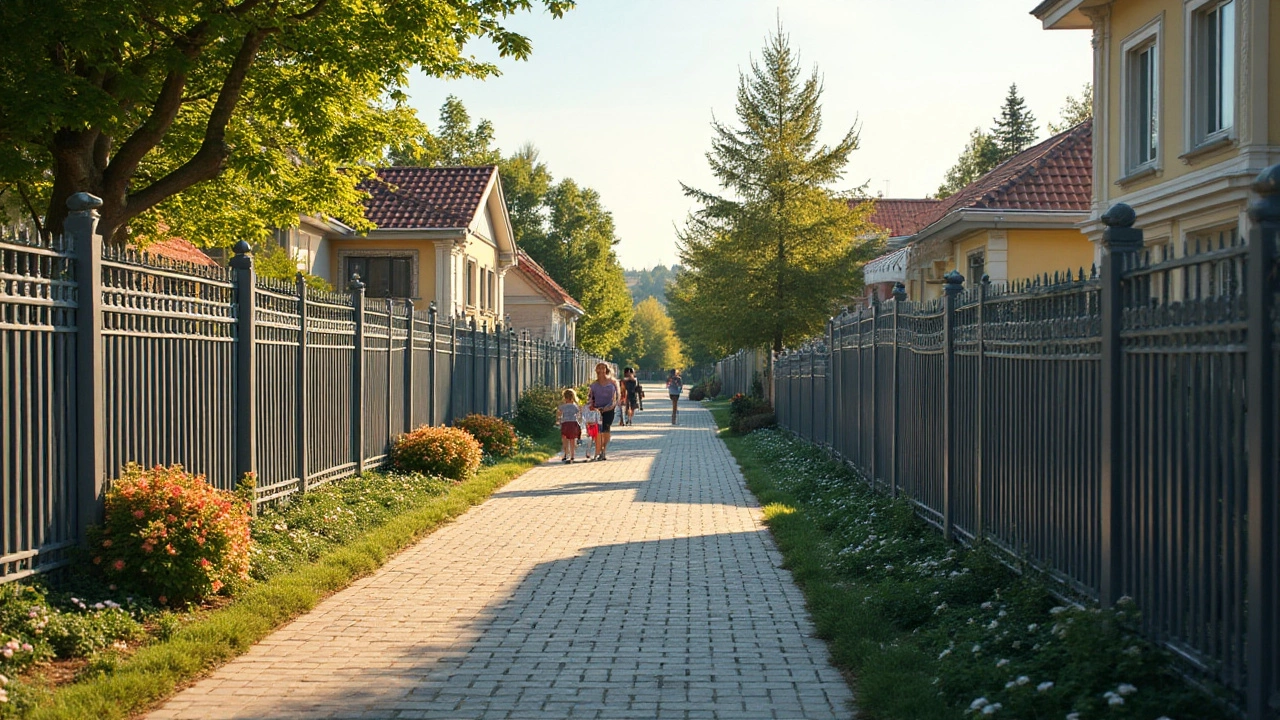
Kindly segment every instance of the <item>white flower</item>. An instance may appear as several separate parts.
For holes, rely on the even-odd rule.
[[[985,610],[989,610],[993,608],[993,604],[991,601],[987,601],[981,604],[981,609]]]
[[[980,710],[989,704],[989,701],[984,697],[979,697],[972,701],[969,710],[971,712]]]
[[[1030,678],[1024,675],[1020,676],[1016,679],[1016,683],[1020,686],[1024,686],[1030,683]]]
[[[1124,698],[1118,695],[1114,695],[1108,699],[1108,705],[1115,707],[1121,706],[1125,704]]]
[[[952,651],[950,647],[942,651],[938,656],[938,660],[941,660],[950,655]]]
[[[0,688],[8,684],[9,680],[6,675],[0,674]]]
[[[1038,629],[1039,625],[1036,623],[1032,623],[1027,626],[1028,633],[1029,632],[1034,632]]]
[[[998,621],[993,619],[986,627],[987,630],[993,630],[997,628],[999,624]]]
[[[0,688],[0,703],[6,703],[9,701],[6,689]]]
[[[1050,614],[1055,616],[1067,611],[1067,608],[1062,606],[1055,606],[1049,610]]]
[[[935,614],[939,614],[947,610],[948,606],[946,602],[943,602],[935,608]]]
[[[1117,686],[1117,692],[1123,696],[1127,696],[1137,692],[1137,688],[1131,684],[1124,683]]]
[[[1002,618],[1006,616],[1007,612],[1003,609],[998,612],[997,616]]]
[[[1037,685],[1037,692],[1045,692],[1053,688],[1055,683],[1051,681],[1046,681]]]
[[[1065,720],[1082,720],[1079,712],[1073,712],[1068,714],[1065,718]]]
[[[997,702],[983,707],[981,713],[984,715],[994,715],[998,710],[1002,708],[1002,704]]]
[[[981,651],[981,645],[977,643],[975,643],[972,648],[971,651],[973,653],[977,653]]]
[[[1016,686],[1016,682],[1011,680],[1011,681],[1006,682],[1005,686],[1005,689],[1010,689]]]
[[[1007,659],[1002,658],[996,663],[996,667],[1003,667],[1007,665],[1010,661]]]

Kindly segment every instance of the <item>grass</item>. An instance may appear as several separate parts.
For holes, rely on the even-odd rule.
[[[471,479],[442,489],[441,493],[404,512],[384,518],[382,522],[323,552],[313,561],[280,573],[241,592],[225,607],[211,611],[169,633],[167,638],[147,645],[98,674],[54,690],[47,699],[24,716],[36,720],[112,720],[132,717],[165,699],[192,680],[239,655],[281,625],[313,608],[320,600],[379,568],[393,555],[488,498],[496,490],[551,455],[547,441],[493,466],[484,467]]]
[[[819,634],[826,641],[834,663],[853,679],[862,716],[882,720],[924,720],[977,717],[1088,720],[1227,717],[1223,704],[1184,681],[1170,655],[1144,641],[1138,633],[1139,618],[1131,600],[1108,612],[1061,602],[1046,582],[1029,572],[1020,576],[998,561],[994,550],[985,547],[965,548],[948,542],[916,516],[910,503],[874,492],[851,469],[832,461],[821,451],[778,430],[762,430],[742,437],[728,432],[728,402],[707,403],[721,429],[721,436],[738,462],[794,578],[802,588]]]

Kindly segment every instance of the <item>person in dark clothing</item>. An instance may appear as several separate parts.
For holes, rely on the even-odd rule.
[[[632,425],[634,414],[639,405],[640,389],[640,383],[636,377],[633,369],[629,367],[624,369],[624,376],[622,381],[623,399],[626,408],[623,420],[625,425]]]

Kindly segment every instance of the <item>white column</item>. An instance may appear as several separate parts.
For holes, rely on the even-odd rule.
[[[1002,283],[1008,281],[1008,247],[1007,230],[989,230],[986,248],[985,267],[984,271],[989,276],[991,283]]]

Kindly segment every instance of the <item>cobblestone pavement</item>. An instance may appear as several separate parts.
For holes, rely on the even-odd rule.
[[[852,694],[813,632],[802,598],[760,520],[760,512],[706,410],[692,403],[681,411],[681,426],[671,427],[661,388],[653,387],[649,409],[637,415],[636,425],[616,429],[608,461],[563,465],[557,460],[531,470],[470,512],[390,560],[381,570],[333,596],[149,715],[154,720],[221,718],[840,718],[852,716]]]

